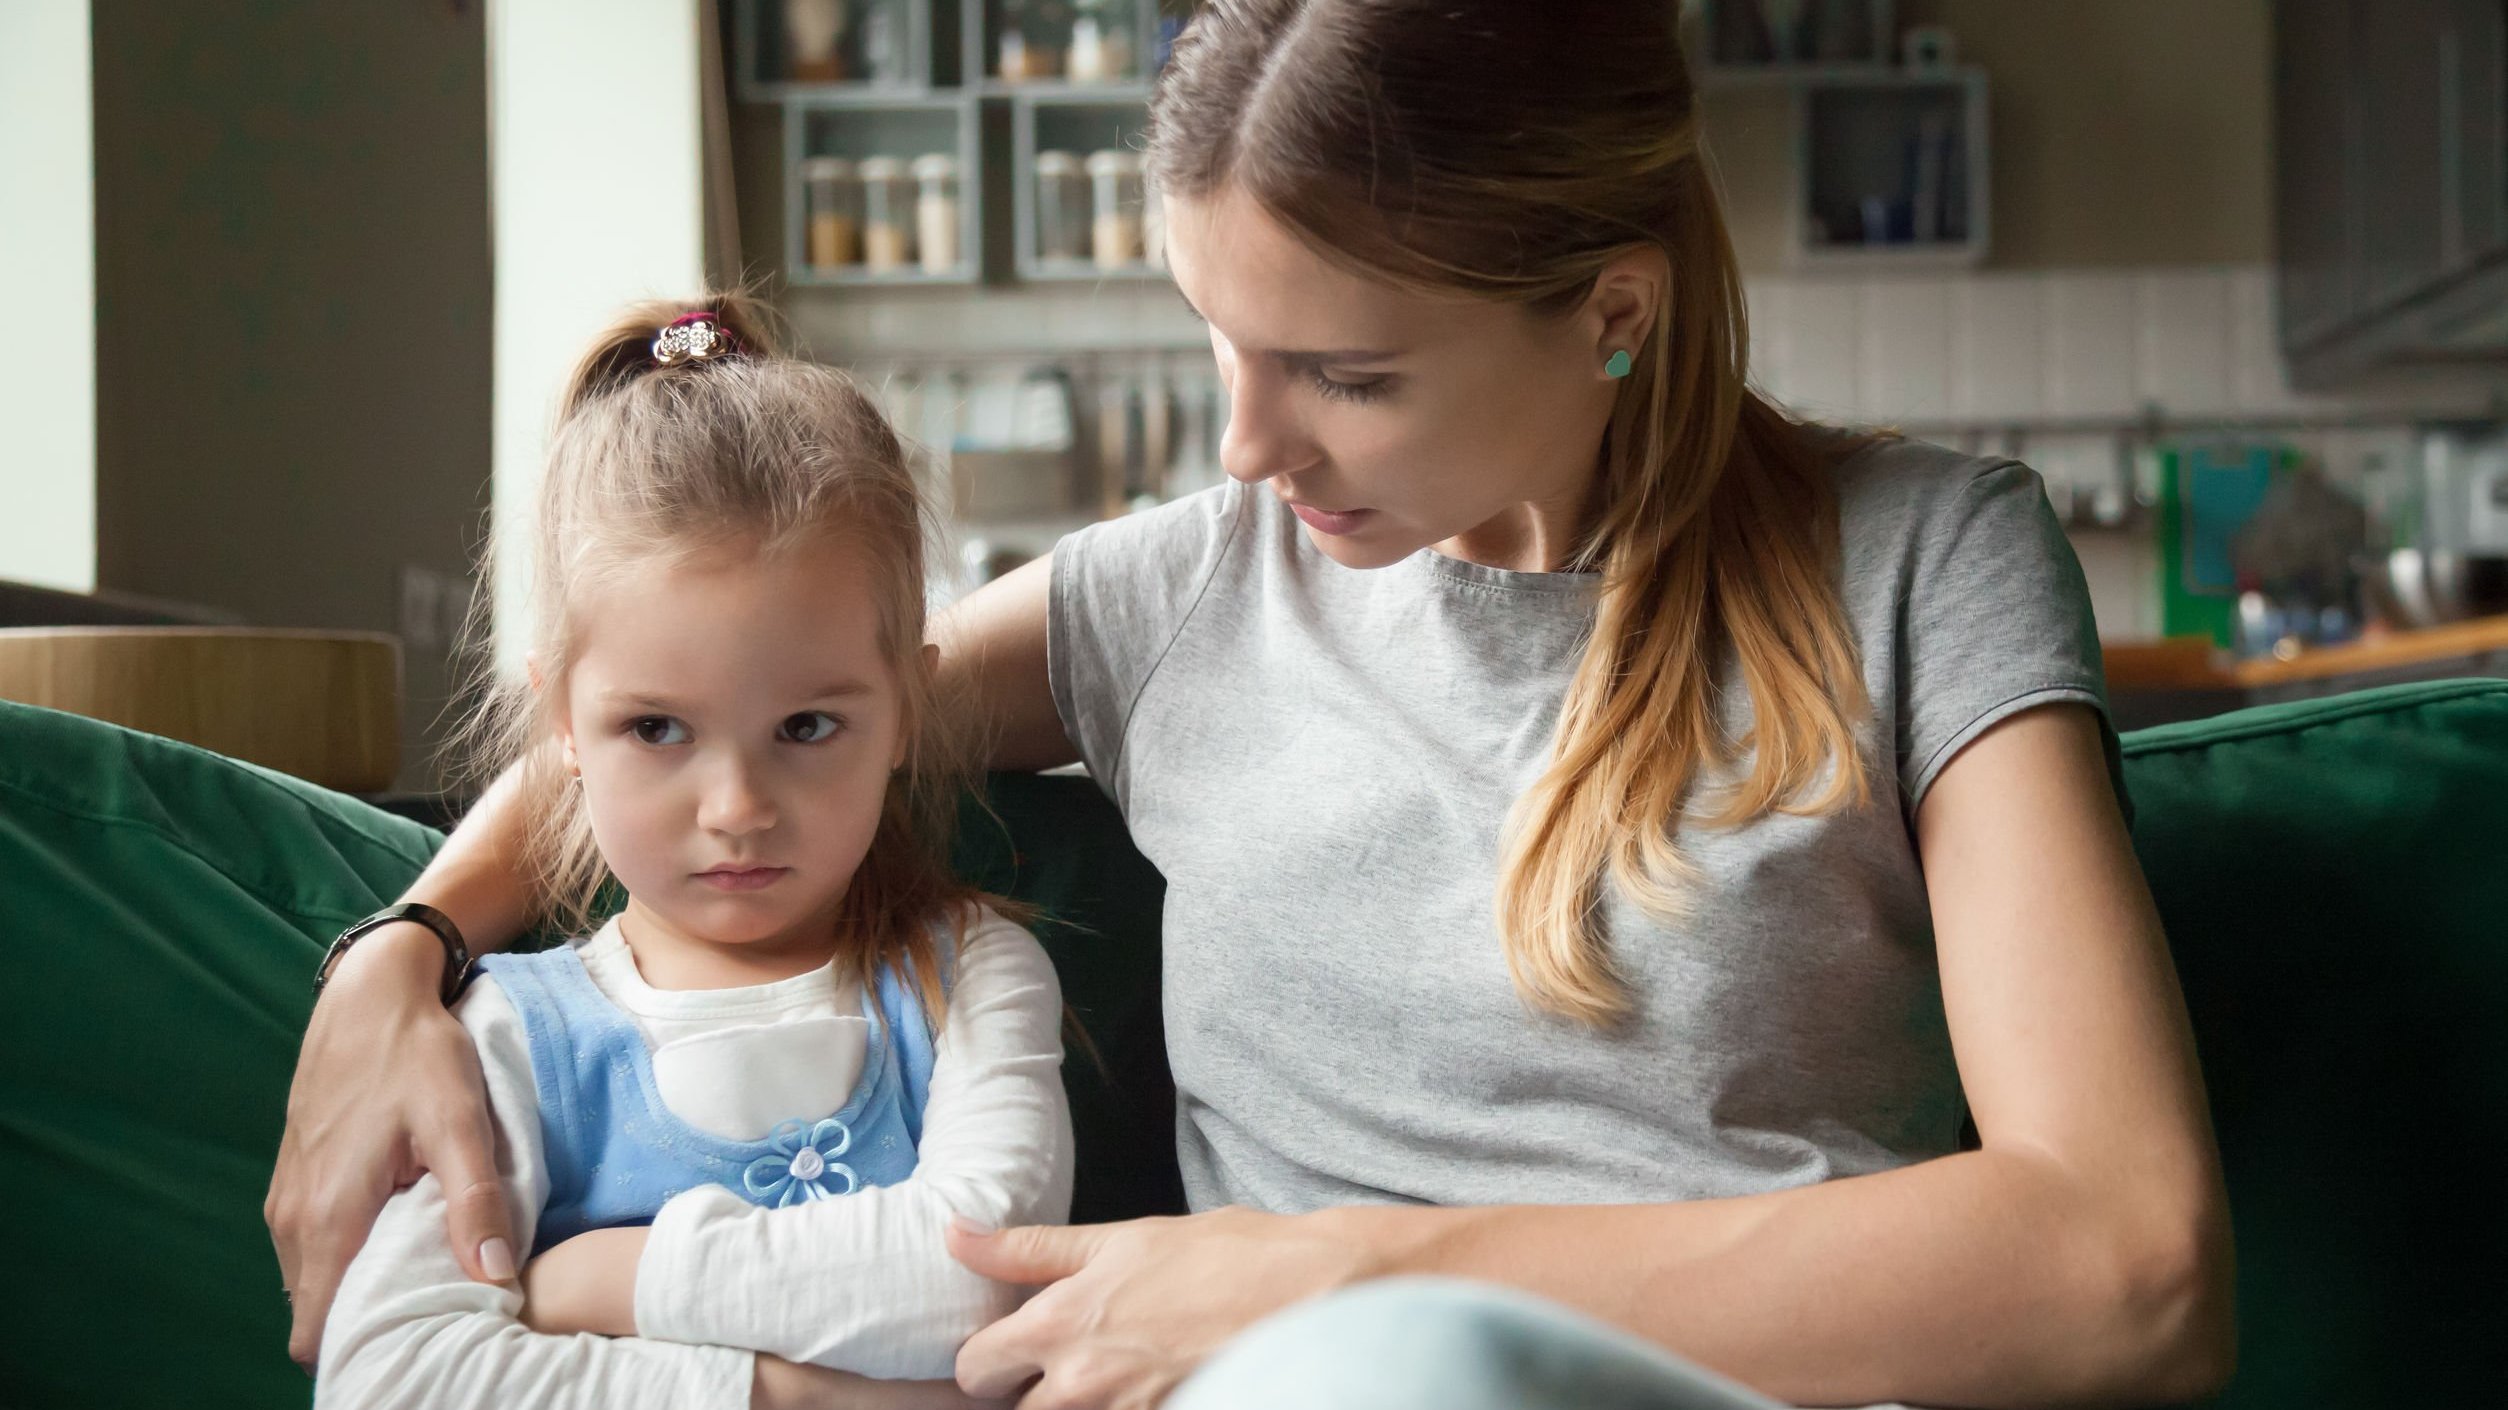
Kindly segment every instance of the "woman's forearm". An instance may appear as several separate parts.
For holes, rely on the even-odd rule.
[[[519,765],[502,772],[463,817],[442,848],[404,894],[403,899],[428,904],[452,917],[474,954],[501,951],[522,933],[530,919],[526,888],[515,863],[522,851]]]
[[[1757,1196],[1666,1205],[1332,1210],[1312,1218],[1341,1222],[1382,1257],[1378,1272],[1444,1274],[1510,1284],[1573,1306],[1791,1403],[1826,1405],[1890,1400],[1972,1406],[2151,1402],[2195,1398],[2225,1381],[2233,1354],[2225,1209],[2200,1192],[2139,1203],[2031,1154],[1976,1151],[1885,1173]]]

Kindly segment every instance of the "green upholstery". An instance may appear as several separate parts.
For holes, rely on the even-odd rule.
[[[2127,738],[2138,847],[2171,928],[2214,1098],[2239,1230],[2244,1357],[2227,1405],[2495,1403],[2498,1374],[2476,1358],[2508,1248],[2488,1187],[2508,1148],[2494,1115],[2508,1099],[2508,990],[2508,682],[2453,682],[2270,708]],[[0,1339],[0,1405],[296,1404],[308,1387],[284,1356],[286,1314],[259,1211],[313,963],[326,936],[395,894],[439,841],[427,830],[310,786],[181,746],[52,712],[0,703],[0,935],[11,981],[0,989],[0,1203],[11,1215],[0,1251],[23,1291]],[[1160,885],[1095,787],[1082,779],[1003,776],[967,815],[959,860],[971,878],[1035,904],[1081,1034],[1066,1067],[1081,1141],[1079,1217],[1102,1220],[1179,1205],[1156,991]]]

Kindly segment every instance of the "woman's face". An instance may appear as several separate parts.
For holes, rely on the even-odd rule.
[[[1228,474],[1247,485],[1266,485],[1296,511],[1320,550],[1346,567],[1379,568],[1431,545],[1455,557],[1507,568],[1549,570],[1565,561],[1585,520],[1601,444],[1619,386],[1603,370],[1613,351],[1639,348],[1660,291],[1642,254],[1615,261],[1580,308],[1561,317],[1481,298],[1420,296],[1349,273],[1315,253],[1250,198],[1224,187],[1205,200],[1168,199],[1168,263],[1190,306],[1205,319],[1233,411],[1221,458]]]

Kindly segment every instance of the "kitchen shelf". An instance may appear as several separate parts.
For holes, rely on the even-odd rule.
[[[1039,151],[1065,150],[1084,160],[1093,151],[1115,149],[1139,152],[1146,141],[1148,89],[1139,87],[1127,92],[1075,89],[1019,91],[1012,99],[1014,221],[1014,266],[1021,280],[1044,283],[1150,282],[1167,280],[1167,270],[1144,259],[1108,269],[1087,258],[1051,262],[1040,257],[1039,204],[1035,162]],[[1094,191],[1084,176],[1084,191]]]
[[[1987,75],[1980,69],[1954,68],[1938,70],[1889,70],[1802,86],[1794,92],[1798,148],[1793,190],[1794,263],[1806,269],[1945,268],[1982,263],[1990,248],[1990,161]],[[1882,239],[1866,238],[1875,218],[1889,222]]]
[[[734,60],[739,96],[750,102],[877,100],[928,94],[936,81],[933,0],[739,0],[734,15]],[[820,79],[793,77],[791,70],[791,43],[787,21],[797,5],[822,6],[838,27],[837,44],[840,55],[864,76]],[[873,29],[880,15],[892,29],[886,40],[894,56],[889,76],[871,77]]]
[[[784,102],[786,278],[793,285],[852,286],[952,286],[973,284],[981,278],[983,183],[978,99],[971,95],[938,93],[916,98],[789,99]],[[906,162],[935,153],[951,155],[958,161],[958,262],[947,272],[928,271],[916,265],[888,272],[857,265],[820,266],[806,261],[808,212],[801,163],[810,157],[837,156],[857,161],[882,155]],[[906,215],[911,227],[915,222],[911,202]]]
[[[1155,0],[1121,0],[1131,11],[1131,22],[1120,37],[1131,47],[1127,71],[1103,84],[1076,84],[1061,78],[1004,81],[999,74],[999,48],[1004,25],[1004,0],[959,0],[964,59],[963,84],[988,94],[1020,93],[1052,84],[1089,91],[1126,87],[1145,87],[1156,62],[1162,6]],[[1078,5],[1072,0],[1059,0],[1051,5],[1037,4],[1027,8],[1055,11],[1044,18],[1055,30],[1043,36],[1042,48],[1065,37],[1058,30],[1077,18]]]

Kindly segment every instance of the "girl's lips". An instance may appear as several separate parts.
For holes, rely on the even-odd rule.
[[[746,868],[719,868],[697,873],[696,880],[723,891],[753,891],[770,885],[789,874],[791,868],[779,867],[750,867]]]
[[[1366,509],[1336,512],[1322,510],[1305,505],[1292,505],[1293,512],[1306,524],[1317,531],[1328,535],[1341,536],[1353,533],[1365,523],[1374,511]]]

